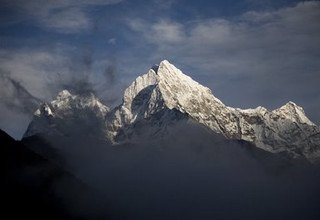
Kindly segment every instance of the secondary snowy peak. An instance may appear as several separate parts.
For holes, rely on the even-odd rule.
[[[299,123],[306,124],[311,126],[315,126],[315,124],[310,121],[306,116],[304,111],[303,108],[295,104],[295,103],[291,101],[286,104],[278,109],[274,110],[273,112],[284,118],[287,118],[294,122]]]
[[[42,116],[48,117],[53,116],[53,113],[50,107],[47,103],[42,103],[44,104],[40,105],[39,109],[37,109],[35,113],[34,114],[34,115],[39,116],[44,115]]]
[[[69,114],[78,109],[79,110],[86,109],[94,111],[97,115],[104,117],[104,116],[109,110],[109,108],[101,103],[97,97],[93,94],[92,93],[84,95],[72,95],[69,91],[65,90],[62,90],[57,96],[50,104],[57,113],[61,115]]]
[[[149,72],[135,79],[135,81],[125,90],[123,100],[123,105],[128,109],[130,109],[133,101],[136,96],[144,89],[149,86],[150,86],[154,85],[158,83],[158,77],[156,73],[153,69],[150,69]]]
[[[134,122],[142,118],[146,118],[148,114],[151,114],[155,112],[157,107],[159,107],[154,104],[158,103],[158,96],[154,89],[158,83],[158,78],[157,74],[154,69],[150,69],[147,73],[135,79],[135,81],[125,90],[123,98],[123,103],[114,109],[110,115],[109,113],[106,122],[107,130],[107,138],[115,143],[117,138],[121,132],[125,132],[130,125],[134,124]]]
[[[24,137],[31,136],[37,134],[57,134],[66,135],[73,132],[72,130],[76,131],[79,126],[97,126],[99,123],[99,128],[103,128],[100,126],[104,124],[105,117],[108,111],[109,113],[109,108],[101,103],[93,94],[81,95],[72,95],[68,90],[62,90],[57,96],[54,100],[48,103],[44,103],[38,108],[34,114],[33,120],[29,125],[27,131],[25,132]]]

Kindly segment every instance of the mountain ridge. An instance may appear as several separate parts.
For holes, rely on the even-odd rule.
[[[78,118],[84,119],[86,125],[86,114],[93,116],[89,118],[97,121],[99,129],[106,139],[115,144],[129,140],[135,132],[140,121],[149,121],[143,125],[153,127],[153,133],[161,134],[171,123],[176,123],[180,120],[191,120],[203,125],[215,133],[221,134],[228,139],[244,140],[253,144],[257,147],[269,152],[275,153],[286,152],[294,158],[305,157],[312,162],[317,161],[320,157],[320,128],[309,120],[305,114],[303,108],[291,101],[277,109],[271,111],[259,106],[254,109],[247,109],[233,108],[225,105],[217,98],[213,94],[211,90],[195,81],[166,60],[164,60],[157,66],[152,67],[147,73],[137,77],[125,91],[122,104],[111,110],[100,102],[93,94],[89,95],[90,98],[78,95],[72,95],[65,90],[59,94],[56,100],[44,105],[36,111],[34,118],[26,131],[25,136],[36,134],[40,130],[48,130],[47,128],[57,127],[56,122],[52,123],[46,118],[67,118],[79,110],[87,110]],[[63,113],[55,117],[55,112]],[[145,139],[151,134],[144,134]],[[37,123],[44,120],[46,123]],[[69,114],[64,114],[65,110]]]

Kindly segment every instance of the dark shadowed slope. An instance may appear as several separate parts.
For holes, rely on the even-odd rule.
[[[4,156],[4,184],[2,197],[3,217],[14,219],[19,219],[20,216],[26,219],[93,219],[101,217],[101,210],[108,207],[100,198],[95,191],[91,189],[81,181],[69,173],[63,170],[62,168],[30,150],[26,146],[20,142],[16,141],[0,129],[1,154]],[[89,203],[97,207],[88,209],[86,207]],[[108,216],[107,211],[102,213],[104,217]]]

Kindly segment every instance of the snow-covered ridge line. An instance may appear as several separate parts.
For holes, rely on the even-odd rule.
[[[158,132],[163,130],[174,120],[172,111],[177,111],[192,120],[205,126],[214,132],[219,133],[230,139],[245,140],[264,150],[275,153],[282,152],[287,152],[294,157],[305,157],[312,161],[320,158],[320,129],[307,118],[302,107],[290,102],[279,108],[271,111],[259,106],[254,109],[243,109],[228,107],[212,94],[211,90],[195,81],[164,59],[158,66],[152,67],[147,73],[140,76],[125,90],[122,104],[111,110],[100,102],[97,98],[92,95],[87,96],[71,95],[68,91],[64,90],[50,103],[42,105],[36,113],[32,124],[39,120],[42,127],[56,127],[51,124],[42,123],[48,118],[67,118],[76,115],[79,110],[85,109],[88,114],[93,114],[97,120],[101,120],[102,129],[107,139],[114,143],[121,141],[129,141],[137,128],[136,124],[142,121],[149,121],[153,123],[148,125]],[[26,136],[34,134],[40,129],[35,126],[29,126]],[[153,117],[157,121],[152,121]],[[156,123],[158,127],[154,128]]]
[[[99,101],[93,94],[81,95],[74,95],[66,90],[62,90],[52,102],[44,103],[35,111],[33,119],[29,125],[24,135],[26,137],[38,134],[53,135],[59,134],[60,135],[68,135],[74,132],[72,131],[79,128],[76,126],[81,126],[92,123],[92,131],[104,130],[104,122],[106,114],[111,110]]]

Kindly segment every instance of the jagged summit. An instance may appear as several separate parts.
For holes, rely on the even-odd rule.
[[[35,113],[33,119],[29,125],[27,130],[24,135],[24,137],[35,135],[35,134],[66,135],[73,133],[73,130],[77,130],[79,126],[88,127],[92,127],[92,131],[104,130],[104,123],[105,115],[109,112],[109,108],[100,102],[99,99],[92,94],[85,95],[73,95],[67,90],[62,90],[57,96],[54,100],[49,103],[43,103]]]
[[[284,117],[289,116],[291,116],[291,120],[301,123],[310,125],[311,126],[315,126],[315,124],[309,120],[306,116],[304,111],[302,107],[291,101],[278,109],[274,110],[274,112],[281,112]]]
[[[40,109],[37,109],[34,115],[37,116],[45,115],[44,116],[46,117],[53,116],[53,113],[50,106],[49,107],[48,103],[44,103],[38,108]]]
[[[57,98],[66,98],[72,96],[70,92],[67,90],[65,89],[60,92],[58,94]]]
[[[199,124],[230,139],[245,140],[264,150],[274,153],[286,152],[294,157],[305,157],[311,161],[320,159],[320,129],[307,118],[302,108],[291,101],[279,108],[272,111],[260,106],[254,109],[244,109],[228,107],[212,94],[211,90],[195,81],[165,59],[159,65],[155,65],[146,73],[136,78],[129,87],[125,90],[122,103],[110,111],[93,95],[88,96],[74,95],[65,90],[59,93],[56,99],[50,103],[42,105],[36,113],[34,118],[25,135],[35,134],[39,129],[34,125],[36,120],[50,117],[55,119],[78,118],[79,111],[82,119],[91,114],[95,115],[95,118],[108,140],[114,143],[130,140],[139,133],[143,133],[143,138],[158,136],[165,132],[173,124],[183,121],[191,121]],[[42,129],[52,125],[47,123]]]

